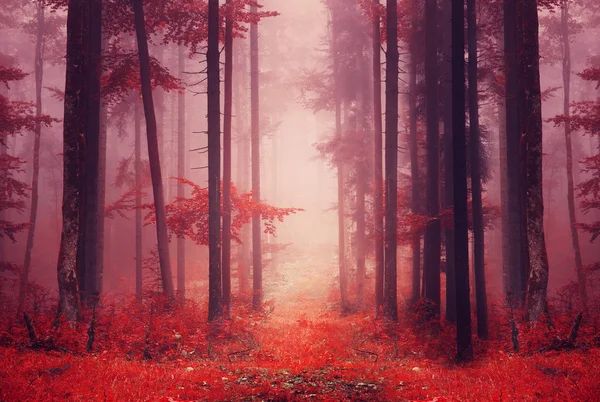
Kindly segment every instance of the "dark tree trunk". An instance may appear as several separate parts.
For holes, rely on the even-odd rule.
[[[452,86],[451,77],[452,73],[451,58],[451,0],[443,0],[442,13],[442,30],[443,34],[442,41],[442,58],[441,85],[443,108],[443,163],[444,180],[442,205],[444,209],[453,208],[453,164],[452,141]],[[455,287],[454,252],[454,234],[453,227],[450,226],[444,229],[445,247],[446,279],[446,320],[450,322],[456,322]]]
[[[139,100],[136,93],[134,100],[134,135],[135,139],[134,142],[135,194],[135,253],[136,267],[135,271],[136,279],[136,294],[140,300],[143,293],[143,275],[142,268],[143,252],[142,231],[143,227],[142,216],[142,173],[141,150],[141,117]]]
[[[181,92],[176,96],[178,97],[177,148],[177,176],[181,178],[185,177],[185,167],[186,159],[185,154],[186,140],[186,111],[185,92]],[[177,238],[177,285],[178,295],[181,302],[185,301],[185,238]],[[179,47],[178,52],[178,65],[180,77],[183,76],[185,68],[185,47]],[[177,197],[181,198],[185,197],[185,185],[181,182],[177,182]]]
[[[500,97],[498,104],[498,118],[499,122],[498,135],[499,161],[500,192],[501,206],[501,228],[502,250],[502,263],[503,291],[505,296],[509,295],[511,290],[510,257],[509,249],[510,235],[509,225],[508,196],[507,165],[506,118],[506,104],[505,97]],[[504,52],[504,39],[500,36],[499,43],[499,48]]]
[[[504,39],[506,78],[505,98],[506,118],[506,153],[508,196],[508,224],[510,236],[508,249],[509,253],[510,279],[510,292],[508,296],[515,307],[524,301],[526,262],[524,256],[526,245],[523,241],[525,234],[523,230],[523,220],[524,216],[522,186],[522,173],[520,165],[520,151],[521,136],[520,132],[518,95],[519,91],[519,71],[517,47],[518,38],[517,0],[504,0]]]
[[[527,210],[527,233],[529,257],[529,271],[525,309],[525,316],[528,321],[538,321],[546,311],[547,307],[546,301],[549,269],[544,235],[542,169],[542,120],[539,63],[538,25],[537,2],[533,0],[521,0],[519,6],[520,19],[525,22],[522,26],[522,47],[519,53],[521,57],[520,64],[522,75],[522,85],[525,96],[523,115],[528,117],[523,120],[527,154],[525,164],[526,168]]]
[[[571,229],[572,245],[574,253],[575,263],[579,286],[586,311],[587,309],[587,295],[586,276],[583,267],[580,244],[576,225],[573,164],[573,154],[570,123],[567,119],[564,125],[566,152],[567,192],[570,225]],[[564,97],[563,100],[563,116],[570,116],[570,89],[571,67],[570,37],[569,26],[569,3],[565,1],[562,6],[561,13],[561,26],[563,57],[562,69]]]
[[[208,320],[213,321],[221,315],[222,301],[222,284],[220,234],[221,226],[220,197],[220,88],[219,21],[219,7],[218,0],[209,0],[208,7],[208,49],[207,53],[208,117],[208,165],[209,187],[209,307]]]
[[[464,59],[464,0],[452,0],[452,101],[453,120],[452,124],[454,167],[454,198],[455,264],[456,286],[456,324],[458,361],[471,361],[473,353],[472,349],[469,278],[468,218],[467,197],[467,174],[466,163],[467,159],[465,127],[465,89],[464,78],[465,74]]]
[[[397,0],[387,0],[387,40],[386,65],[386,101],[385,130],[385,173],[386,177],[385,186],[385,245],[384,302],[384,313],[386,317],[394,321],[398,321],[397,300],[397,200],[398,174],[397,170],[398,156],[398,61],[399,57],[398,46],[397,17]]]
[[[37,218],[39,195],[40,148],[42,127],[39,119],[42,113],[42,96],[43,74],[44,68],[43,57],[45,22],[45,8],[42,1],[37,1],[37,22],[35,56],[35,92],[36,98],[35,111],[37,119],[35,125],[33,155],[33,163],[31,193],[31,204],[28,233],[22,275],[20,280],[19,299],[19,306],[17,314],[20,317],[25,299],[31,267],[31,257],[34,244],[34,240]]]
[[[232,124],[233,68],[233,55],[232,14],[228,10],[226,19],[225,42],[224,109],[223,155],[223,207],[222,262],[223,300],[223,308],[228,312],[230,308],[231,286],[231,191],[232,181],[231,177],[232,165],[231,146]],[[231,0],[227,0],[227,4],[231,7]]]
[[[441,236],[441,225],[439,217],[440,207],[439,184],[439,147],[438,94],[437,25],[437,0],[426,0],[425,7],[426,41],[425,75],[426,87],[426,101],[427,121],[426,125],[427,169],[427,214],[431,220],[425,229],[424,246],[424,267],[425,297],[434,302],[435,306],[435,313],[439,315],[440,301],[440,258]]]
[[[375,237],[375,288],[376,308],[377,314],[383,313],[383,286],[384,264],[384,249],[383,240],[384,232],[383,209],[383,141],[382,134],[383,130],[382,126],[381,75],[381,51],[380,18],[375,18],[373,28],[373,110],[374,132],[374,197]],[[377,6],[380,2],[379,0],[373,0]]]
[[[86,46],[87,42],[87,18],[88,8],[86,3],[80,0],[69,0],[67,22],[67,44],[65,94],[63,128],[63,193],[62,216],[62,232],[57,267],[59,295],[59,312],[69,321],[75,321],[81,317],[81,307],[77,275],[77,255],[80,226],[80,183],[82,167],[83,140],[85,129],[87,90],[86,82],[87,76]]]
[[[479,119],[479,106],[477,74],[478,69],[477,42],[477,25],[475,0],[467,0],[468,40],[468,94],[470,123],[469,128],[472,202],[473,224],[473,244],[477,324],[477,333],[480,339],[488,339],[487,297],[485,276],[484,255],[485,249],[482,198],[482,186],[480,160],[481,147]]]
[[[96,263],[96,278],[97,290],[100,295],[104,289],[104,261],[105,239],[105,206],[106,196],[107,140],[107,126],[108,112],[106,107],[101,101],[99,113],[100,113],[99,120],[99,137],[98,160],[98,206],[97,210],[98,218],[97,231],[98,235],[97,240]],[[107,46],[107,39],[103,37],[101,43],[101,53]]]
[[[171,299],[174,295],[174,290],[169,253],[169,244],[166,221],[164,194],[158,143],[156,119],[152,94],[148,45],[146,34],[144,12],[141,0],[133,0],[136,33],[140,60],[140,73],[143,103],[146,122],[149,161],[155,207],[158,250],[163,291]]]
[[[251,81],[250,85],[251,89],[251,148],[252,170],[252,188],[253,200],[260,203],[260,155],[259,110],[259,69],[258,38],[258,23],[253,23],[250,27],[250,37]],[[259,309],[262,303],[262,271],[261,228],[260,215],[258,211],[254,211],[252,218],[252,244],[253,266],[253,309]],[[251,12],[257,13],[257,7],[252,5]]]
[[[84,215],[85,241],[83,245],[83,267],[85,283],[82,287],[82,297],[89,301],[94,294],[99,292],[97,259],[98,245],[99,195],[98,191],[100,132],[100,108],[101,104],[100,89],[102,39],[102,0],[92,0],[88,3],[90,8],[89,27],[89,55],[87,116],[85,138],[85,180],[83,184],[85,205]]]

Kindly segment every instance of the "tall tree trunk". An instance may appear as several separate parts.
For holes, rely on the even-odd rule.
[[[426,41],[425,75],[426,87],[426,95],[427,127],[426,131],[427,153],[427,213],[430,220],[425,229],[424,250],[424,265],[425,297],[434,302],[435,306],[435,313],[439,315],[440,301],[440,257],[441,235],[439,184],[439,131],[438,110],[437,25],[437,0],[426,0],[425,7]]]
[[[443,163],[444,180],[442,205],[444,209],[452,208],[453,204],[453,164],[452,141],[452,84],[451,79],[452,73],[451,58],[451,0],[443,0],[442,13],[442,30],[443,32],[441,85],[443,108]],[[450,322],[456,322],[456,308],[455,301],[456,297],[455,284],[454,255],[454,234],[453,227],[451,226],[444,228],[446,269],[446,320]]]
[[[174,295],[174,291],[169,252],[169,244],[166,221],[164,194],[157,134],[157,127],[150,78],[150,68],[148,46],[145,30],[145,21],[142,0],[133,0],[136,33],[140,62],[140,73],[143,103],[146,122],[149,161],[155,207],[158,250],[163,291],[171,299]]]
[[[409,118],[409,129],[410,137],[409,142],[411,166],[411,210],[413,214],[421,214],[421,192],[419,168],[417,120],[417,74],[416,51],[414,47],[414,38],[410,42],[409,87],[408,96]],[[412,236],[411,244],[412,258],[411,302],[415,302],[420,298],[421,274],[421,231],[416,229]]]
[[[34,240],[37,218],[39,195],[40,148],[42,127],[39,119],[42,114],[42,96],[43,74],[44,69],[43,58],[45,23],[45,8],[42,1],[37,1],[37,25],[35,55],[35,87],[36,103],[35,110],[37,119],[35,123],[34,139],[32,181],[31,190],[31,206],[27,239],[22,275],[20,280],[19,299],[19,307],[17,313],[20,317],[25,299],[31,266],[31,257],[34,244]]]
[[[108,112],[100,97],[99,124],[98,172],[98,206],[97,210],[98,218],[97,231],[98,235],[97,240],[96,263],[96,281],[98,294],[102,294],[104,287],[104,262],[105,240],[105,212],[106,194],[107,142],[108,128],[107,126]],[[102,36],[101,43],[101,53],[105,50],[108,44],[108,40]]]
[[[506,130],[506,154],[508,197],[508,210],[509,244],[510,288],[509,298],[515,307],[524,300],[524,274],[526,270],[526,261],[524,261],[524,250],[526,246],[523,241],[523,222],[524,214],[522,202],[522,173],[520,167],[520,149],[521,137],[519,123],[520,115],[518,98],[519,86],[519,71],[517,47],[518,37],[517,0],[504,0],[504,49],[506,72],[505,86]]]
[[[88,88],[89,94],[87,106],[87,115],[85,139],[85,175],[84,192],[85,206],[84,217],[85,239],[83,256],[83,269],[85,273],[85,283],[82,294],[86,300],[99,291],[97,264],[98,241],[99,199],[98,187],[99,167],[100,125],[100,109],[101,103],[100,86],[102,39],[102,0],[92,0],[88,3],[90,8],[89,29],[89,51]]]
[[[63,128],[63,192],[62,215],[62,231],[57,266],[57,270],[59,294],[59,312],[69,321],[74,321],[81,318],[81,307],[77,275],[77,255],[80,226],[80,183],[82,166],[83,138],[84,138],[87,94],[87,63],[86,59],[87,31],[87,20],[88,8],[87,3],[80,0],[69,0],[67,22],[67,44],[65,94]]]
[[[397,300],[397,200],[398,174],[397,170],[398,158],[398,61],[399,57],[398,46],[397,17],[397,0],[387,0],[387,29],[386,78],[385,153],[385,172],[386,178],[385,187],[385,252],[384,295],[384,313],[386,317],[394,321],[398,321]]]
[[[252,23],[250,27],[251,91],[251,142],[252,176],[252,188],[253,200],[260,203],[260,155],[259,110],[259,69],[258,38],[258,23]],[[254,211],[252,218],[252,243],[253,265],[253,308],[259,309],[262,303],[262,273],[261,228],[260,215],[258,211]],[[252,5],[251,12],[257,13],[257,7]]]
[[[220,80],[219,27],[219,7],[218,0],[209,0],[208,7],[208,48],[207,55],[208,115],[208,165],[209,187],[209,307],[208,320],[212,321],[221,315],[222,302],[222,282],[220,236],[221,225],[220,198],[220,103]]]
[[[586,277],[582,261],[581,251],[576,223],[573,167],[573,154],[570,121],[567,119],[564,125],[566,152],[567,188],[568,207],[572,241],[572,245],[574,253],[576,270],[581,294],[585,309],[587,310],[587,294]],[[563,57],[562,69],[564,94],[563,101],[563,112],[564,116],[570,116],[570,89],[571,67],[570,37],[569,26],[569,3],[564,0],[561,10],[561,26]]]
[[[223,153],[223,218],[222,249],[222,270],[223,292],[223,307],[227,312],[230,308],[231,286],[231,191],[232,182],[231,175],[232,166],[231,145],[232,125],[233,67],[233,57],[232,12],[228,9],[226,18],[225,41],[224,110]],[[227,0],[227,4],[231,7],[233,1]]]
[[[506,98],[501,95],[498,104],[498,139],[499,161],[500,192],[501,208],[501,229],[502,251],[502,263],[503,291],[504,295],[510,299],[511,284],[510,252],[509,245],[510,239],[509,220],[508,199],[507,162],[506,121]],[[504,38],[500,37],[498,41],[498,47],[504,52]]]
[[[521,0],[519,6],[520,18],[527,23],[522,25],[522,47],[519,52],[521,56],[520,65],[523,79],[522,84],[525,94],[523,114],[528,117],[523,120],[527,153],[526,158],[527,212],[527,235],[529,250],[529,275],[528,279],[525,315],[528,321],[538,321],[546,311],[547,307],[546,301],[549,269],[545,241],[543,215],[544,211],[543,202],[542,169],[542,118],[539,61],[538,24],[537,4],[536,0]]]
[[[235,100],[236,131],[237,137],[237,178],[239,191],[248,191],[249,173],[249,144],[247,121],[244,117],[247,111],[247,98],[246,94],[247,74],[247,53],[242,41],[239,40],[234,42],[237,46],[234,52],[234,58],[236,66],[234,70],[236,77],[234,81],[236,83]],[[239,293],[244,295],[247,291],[250,274],[249,253],[249,246],[250,240],[249,225],[244,225],[241,229],[240,235],[242,243],[238,250],[238,263]]]
[[[141,117],[139,100],[136,92],[134,99],[135,104],[134,107],[134,151],[135,185],[135,254],[136,268],[135,272],[136,278],[136,294],[140,300],[143,293],[143,272],[142,268],[143,252],[142,231],[143,227],[142,216],[142,173],[141,150]]]
[[[384,232],[383,209],[383,141],[382,134],[383,130],[382,125],[381,74],[381,50],[380,19],[378,15],[374,20],[373,31],[373,108],[374,134],[374,206],[375,228],[375,296],[377,314],[383,313],[383,286],[384,264],[384,249],[383,240]],[[379,5],[380,0],[373,0],[374,4]]]
[[[466,146],[465,123],[464,44],[464,0],[452,0],[452,105],[453,117],[452,121],[454,172],[454,209],[455,259],[456,291],[456,322],[457,356],[459,361],[470,361],[473,355],[472,348],[469,279],[468,214],[467,201],[467,172],[466,165],[467,157]]]
[[[480,339],[488,339],[488,322],[486,285],[484,259],[485,249],[483,215],[482,201],[481,156],[481,150],[479,114],[478,81],[477,30],[476,7],[475,0],[467,0],[468,40],[468,95],[470,124],[469,129],[471,173],[472,206],[473,220],[473,246],[476,302],[477,324],[477,333]]]
[[[181,178],[185,177],[185,167],[186,159],[185,155],[186,139],[186,109],[185,92],[179,92],[178,98],[177,147],[177,176]],[[177,238],[177,285],[178,295],[181,302],[185,300],[185,242],[185,238]],[[183,76],[185,69],[185,48],[180,46],[178,50],[178,65],[180,77]],[[185,187],[183,182],[177,182],[177,197],[181,198],[185,197]]]

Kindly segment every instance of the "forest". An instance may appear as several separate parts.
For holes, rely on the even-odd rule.
[[[2,0],[0,10],[0,402],[27,401],[437,401],[596,401],[600,400],[600,81],[600,0]]]

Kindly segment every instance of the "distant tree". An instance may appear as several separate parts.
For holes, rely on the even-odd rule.
[[[181,178],[185,176],[186,152],[186,143],[185,139],[186,135],[186,111],[185,92],[180,91],[177,96],[178,97],[177,116],[177,176]],[[185,262],[185,240],[177,238],[177,290],[181,303],[185,298],[185,271],[186,267]],[[179,46],[178,51],[178,64],[180,79],[183,74],[185,69],[185,55],[183,46]],[[185,189],[183,183],[178,182],[177,187],[177,197],[181,198],[185,196]]]
[[[398,321],[397,300],[397,203],[398,174],[397,170],[398,158],[398,64],[399,54],[398,47],[397,0],[387,0],[387,11],[386,15],[387,31],[386,72],[386,104],[385,127],[385,247],[384,303],[384,313],[386,317],[394,321]]]

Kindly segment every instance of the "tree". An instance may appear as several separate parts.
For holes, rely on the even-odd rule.
[[[380,32],[381,18],[379,12],[376,12],[373,23],[373,36],[372,40],[373,46],[373,110],[374,132],[374,186],[375,226],[375,293],[377,314],[383,313],[383,295],[384,253],[383,238],[384,234],[383,209],[383,173],[382,168],[383,164],[382,113],[381,90],[381,37]],[[379,7],[379,0],[373,0],[374,6]]]
[[[452,0],[451,12],[452,16],[452,115],[453,150],[454,174],[454,231],[455,239],[454,246],[456,289],[456,336],[458,356],[458,361],[468,361],[472,359],[471,321],[469,290],[468,223],[467,192],[467,165],[465,123],[464,44],[464,0]]]
[[[386,317],[394,321],[398,321],[397,300],[397,201],[398,174],[397,170],[398,156],[398,64],[399,54],[398,49],[397,0],[387,0],[387,11],[386,15],[387,29],[386,76],[385,155],[385,172],[386,178],[385,187],[385,263],[384,286],[384,313]]]
[[[219,35],[219,7],[218,0],[209,0],[208,7],[208,39],[207,62],[208,119],[208,162],[209,192],[209,305],[208,320],[213,321],[221,315],[222,299],[221,247],[220,246],[221,226],[220,159],[220,116]]]
[[[156,227],[161,276],[163,291],[169,298],[174,296],[173,280],[171,274],[167,228],[164,210],[165,206],[157,133],[156,117],[154,109],[152,94],[150,64],[143,6],[141,0],[133,0],[133,5],[137,42],[139,55],[140,77],[144,110],[146,121],[146,129],[153,193],[157,217]]]
[[[440,258],[441,236],[441,225],[439,217],[440,208],[439,191],[439,141],[438,100],[437,19],[437,0],[426,0],[425,4],[426,44],[425,70],[427,122],[426,126],[427,160],[427,178],[426,182],[427,192],[427,215],[431,218],[424,233],[424,275],[425,297],[433,301],[435,305],[435,313],[439,315],[440,303]]]
[[[526,172],[526,198],[527,233],[529,262],[529,270],[525,308],[525,316],[528,321],[537,322],[547,310],[546,300],[549,268],[545,242],[543,217],[544,213],[542,179],[542,118],[539,61],[538,24],[537,4],[536,0],[523,0],[519,2],[518,13],[520,20],[526,22],[522,24],[522,40],[519,50],[522,79],[520,83],[523,96],[522,132],[525,133],[526,158],[525,162]]]
[[[233,71],[233,10],[227,8],[226,13],[225,42],[224,110],[223,153],[223,219],[222,250],[223,306],[226,312],[230,310],[231,287],[231,189],[232,181],[231,177],[232,165],[231,145],[232,125]],[[232,4],[231,0],[227,0],[227,4],[230,8]]]
[[[181,178],[185,176],[185,165],[186,161],[185,154],[186,140],[185,142],[186,125],[186,117],[185,115],[186,111],[185,92],[180,91],[178,95],[177,144],[177,176]],[[177,290],[181,303],[185,298],[185,240],[182,238],[177,238]],[[185,67],[185,61],[184,48],[180,46],[178,49],[178,64],[180,76],[184,73]],[[181,198],[185,196],[185,189],[183,183],[178,182],[177,187],[177,197]]]
[[[143,273],[142,269],[143,257],[143,247],[142,238],[143,234],[142,213],[141,209],[142,201],[142,171],[141,148],[141,121],[139,100],[137,94],[133,97],[134,107],[134,152],[135,188],[135,256],[136,266],[135,270],[136,284],[136,295],[141,299],[143,291]]]
[[[87,64],[85,54],[85,47],[87,43],[87,3],[80,0],[68,0],[67,33],[66,77],[63,128],[63,192],[62,215],[62,229],[57,268],[59,295],[59,312],[69,321],[74,321],[81,318],[81,307],[77,274],[77,255],[80,227],[80,195],[81,161],[85,128],[87,89],[86,85],[87,75]]]
[[[482,193],[482,183],[480,161],[481,144],[480,137],[479,112],[478,81],[478,45],[476,7],[475,0],[467,0],[468,40],[468,80],[469,128],[471,174],[473,237],[475,284],[476,296],[477,330],[478,336],[482,339],[487,339],[488,335],[487,314],[487,300],[484,259],[485,250]]]
[[[259,121],[259,69],[258,38],[258,21],[252,21],[250,28],[250,75],[251,129],[251,155],[252,177],[252,191],[255,202],[260,202],[260,144]],[[253,309],[259,309],[262,303],[262,268],[261,237],[260,216],[256,213],[252,220],[252,244],[253,266]],[[256,13],[257,9],[256,5],[251,5],[251,13]]]
[[[571,61],[571,56],[570,43],[571,37],[569,19],[569,1],[563,0],[561,12],[562,62],[563,90],[563,114],[567,118],[564,123],[564,127],[566,154],[567,192],[568,209],[576,271],[580,290],[584,304],[587,310],[587,294],[586,277],[583,265],[578,233],[576,224],[575,207],[575,197],[573,171],[573,153],[571,135],[571,126],[568,118],[570,114]]]
[[[36,1],[36,13],[37,25],[34,69],[35,73],[36,117],[34,136],[33,159],[31,193],[31,203],[28,232],[22,274],[20,282],[19,299],[19,305],[18,312],[20,313],[23,305],[31,268],[31,258],[34,244],[34,240],[37,218],[39,195],[40,146],[41,142],[42,124],[40,120],[42,113],[42,94],[44,63],[43,52],[45,39],[44,35],[45,25],[45,7],[42,1]]]

